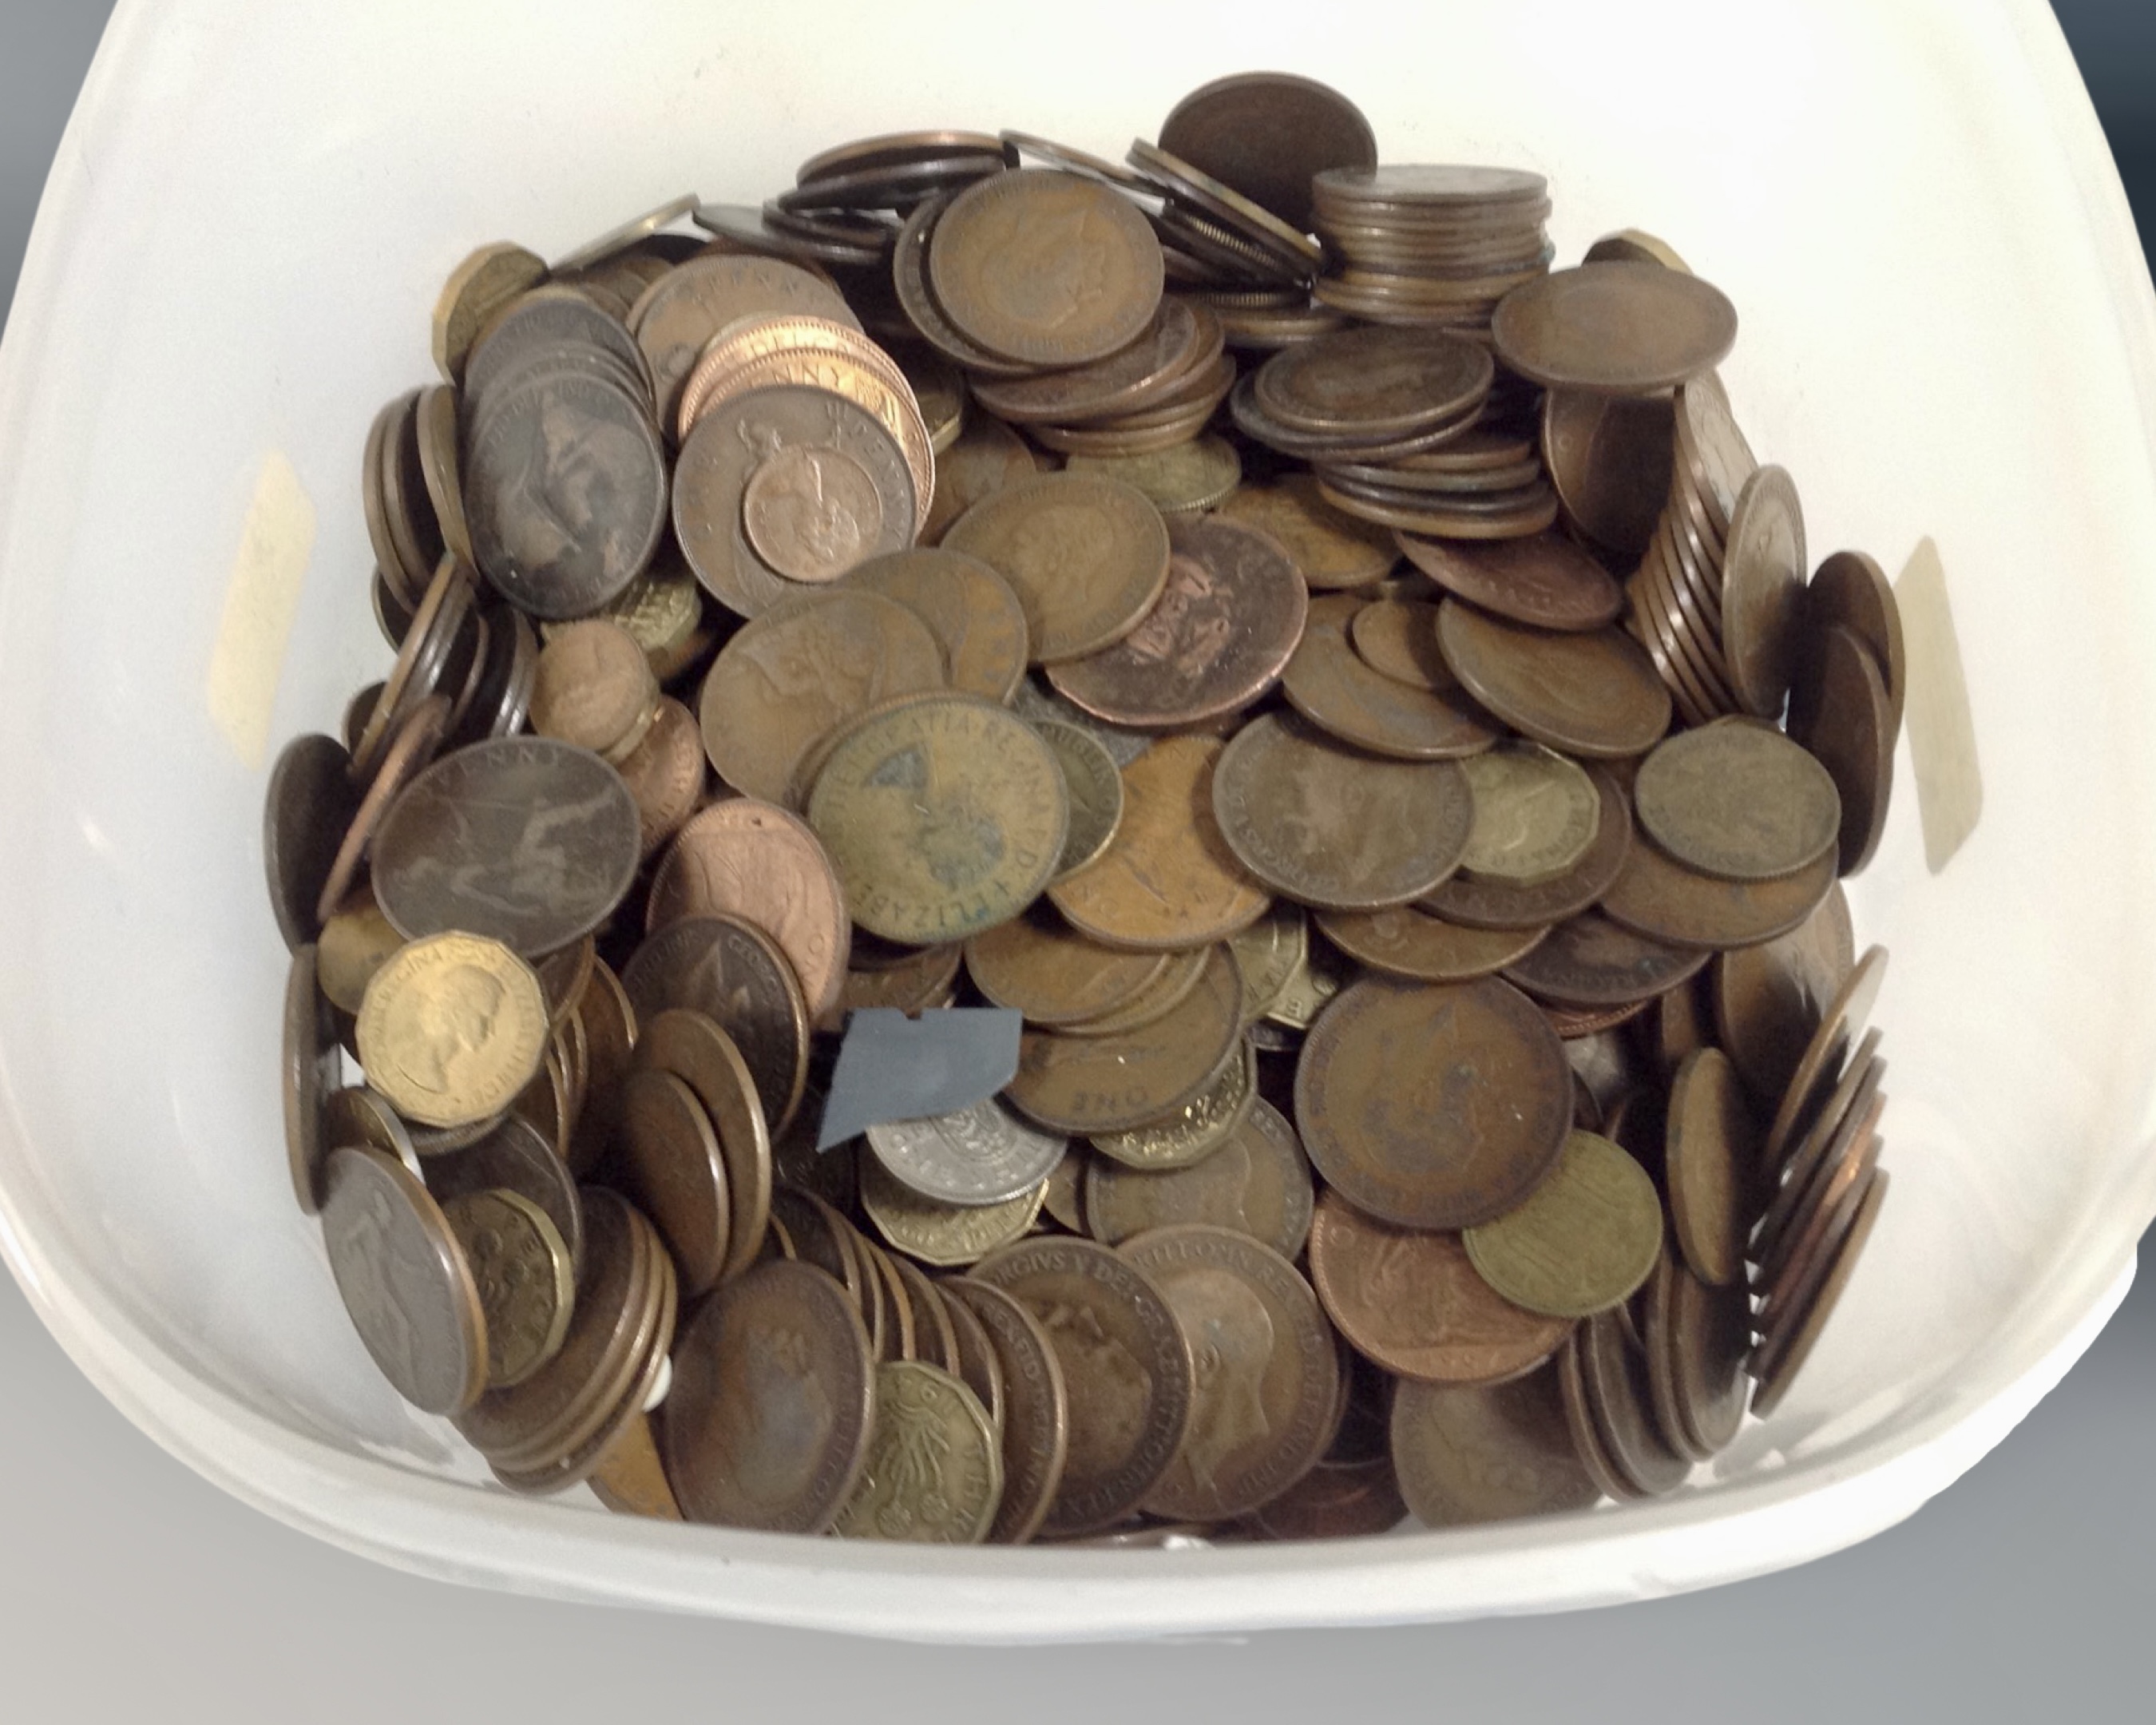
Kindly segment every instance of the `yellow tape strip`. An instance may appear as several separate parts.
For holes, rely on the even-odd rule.
[[[263,461],[226,592],[224,608],[209,665],[206,693],[208,713],[244,767],[259,771],[265,762],[275,696],[316,535],[316,511],[288,458],[274,450]]]

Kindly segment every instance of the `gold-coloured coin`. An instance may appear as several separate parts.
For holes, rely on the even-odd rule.
[[[1165,1171],[1194,1167],[1214,1153],[1234,1135],[1249,1113],[1256,1097],[1255,1051],[1246,1040],[1233,1050],[1205,1089],[1184,1106],[1162,1119],[1118,1132],[1094,1134],[1090,1141],[1096,1150],[1123,1166],[1145,1171]]]
[[[1147,496],[1163,514],[1214,509],[1233,492],[1241,479],[1241,462],[1233,446],[1217,434],[1210,434],[1152,452],[1121,456],[1072,454],[1065,465],[1068,471],[1088,473],[1130,484]]]
[[[980,1543],[994,1520],[1004,1486],[998,1434],[972,1390],[955,1375],[931,1363],[899,1361],[877,1367],[874,1420],[865,1466],[832,1530],[839,1537],[962,1544]]]
[[[1046,1194],[1046,1181],[1014,1198],[984,1205],[961,1205],[941,1203],[917,1194],[892,1176],[876,1157],[863,1156],[859,1162],[860,1195],[863,1212],[891,1247],[931,1266],[948,1269],[969,1266],[990,1253],[1024,1236],[1034,1224]]]
[[[1494,1289],[1517,1305],[1553,1317],[1581,1317],[1611,1309],[1630,1297],[1653,1271],[1662,1246],[1662,1215],[1660,1199],[1646,1171],[1619,1146],[1595,1134],[1575,1130],[1567,1137],[1558,1166],[1524,1202],[1499,1218],[1464,1230],[1464,1241],[1476,1268]]]
[[[498,242],[477,249],[459,264],[444,285],[433,314],[432,354],[435,365],[444,377],[454,383],[461,380],[465,362],[478,336],[500,311],[521,295],[543,284],[549,274],[544,259],[511,242]]]
[[[498,940],[452,932],[412,941],[385,963],[367,986],[356,1032],[360,1060],[370,1081],[403,1115],[428,1126],[453,1127],[486,1121],[501,1113],[538,1072],[547,1049],[550,1023],[544,993],[531,967]]]
[[[501,1388],[522,1382],[558,1352],[573,1313],[575,1276],[569,1251],[554,1224],[536,1204],[513,1190],[500,1189],[450,1197],[440,1207],[470,1267],[485,1318],[488,1388]]]
[[[1594,783],[1576,762],[1536,744],[1512,742],[1462,762],[1473,797],[1475,820],[1460,867],[1471,876],[1525,889],[1556,880],[1574,867],[1590,849],[1599,830],[1600,799]]]
[[[317,944],[316,964],[320,991],[341,1011],[356,1015],[363,1004],[366,988],[377,970],[404,944],[404,940],[380,910],[370,887],[364,885],[354,891],[322,925]]]

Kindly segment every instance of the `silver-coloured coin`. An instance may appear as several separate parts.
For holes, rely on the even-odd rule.
[[[880,1163],[898,1181],[921,1196],[956,1206],[983,1206],[1012,1199],[1039,1185],[1061,1158],[1068,1145],[1065,1136],[1044,1132],[1019,1119],[992,1097],[961,1110],[940,1116],[872,1125],[865,1131],[869,1145]]]

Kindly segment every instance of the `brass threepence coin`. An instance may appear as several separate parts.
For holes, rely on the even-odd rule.
[[[1311,601],[1302,640],[1284,669],[1281,686],[1289,703],[1311,721],[1347,743],[1395,758],[1422,760],[1459,758],[1489,747],[1497,734],[1486,716],[1454,681],[1440,689],[1422,688],[1388,675],[1363,661],[1350,644],[1349,629],[1366,603],[1353,594],[1327,594]]]
[[[1179,1108],[1158,1120],[1118,1131],[1095,1132],[1090,1138],[1092,1147],[1107,1158],[1137,1169],[1166,1170],[1189,1167],[1209,1159],[1236,1130],[1254,1105],[1257,1087],[1255,1048],[1245,1040],[1228,1054],[1202,1089]]]
[[[1637,397],[1680,386],[1722,362],[1735,342],[1738,316],[1726,295],[1697,277],[1640,262],[1609,261],[1556,272],[1524,285],[1507,295],[1491,317],[1491,331],[1498,357],[1514,372],[1546,387]]]
[[[839,1537],[962,1544],[979,1543],[990,1531],[1003,1492],[1003,1467],[998,1434],[973,1392],[953,1373],[917,1361],[883,1363],[876,1369],[874,1421],[864,1468],[832,1528]]]
[[[1403,1382],[1394,1397],[1390,1427],[1391,1453],[1402,1497],[1419,1521],[1431,1527],[1476,1524],[1587,1508],[1602,1494],[1583,1466],[1571,1437],[1554,1370],[1545,1368],[1512,1381],[1489,1386]]]
[[[1286,550],[1310,588],[1317,590],[1361,588],[1383,578],[1399,559],[1391,532],[1342,512],[1322,499],[1314,475],[1292,472],[1269,484],[1243,487],[1224,501],[1214,513],[1220,518],[1253,526],[1274,536]]]
[[[544,994],[531,968],[501,942],[480,936],[450,932],[413,941],[383,965],[369,984],[355,1034],[360,1060],[370,1082],[404,1116],[427,1126],[451,1127],[490,1120],[499,1114],[539,1070],[549,1030]]]
[[[1043,903],[1014,920],[974,937],[966,943],[966,964],[977,988],[994,1005],[1022,1012],[1031,1024],[1053,1027],[1096,1019],[1127,1004],[1168,967],[1166,953],[1129,952],[1104,947],[1070,928],[1053,909]]]
[[[1619,876],[1634,841],[1628,793],[1606,770],[1593,766],[1586,769],[1597,790],[1599,805],[1594,841],[1573,869],[1554,880],[1524,889],[1502,881],[1475,880],[1457,873],[1418,903],[1445,921],[1471,928],[1539,932],[1594,906]]]
[[[620,983],[645,1034],[661,1013],[683,1007],[701,1014],[725,1032],[745,1060],[771,1131],[783,1133],[805,1088],[809,1050],[808,1018],[800,987],[781,950],[761,929],[737,917],[718,915],[684,918],[649,935],[624,968]]]
[[[1037,718],[1028,721],[1053,752],[1062,774],[1069,804],[1070,823],[1054,879],[1073,875],[1103,855],[1121,825],[1124,807],[1124,786],[1118,762],[1096,732],[1087,727],[1056,719]]]
[[[1559,879],[1578,865],[1592,847],[1599,829],[1600,801],[1594,784],[1576,762],[1532,743],[1502,744],[1461,764],[1472,798],[1473,823],[1460,867],[1471,876],[1528,889]]]
[[[1041,1530],[1052,1537],[1068,1537],[1111,1526],[1144,1501],[1174,1461],[1190,1426],[1194,1384],[1190,1350],[1172,1307],[1153,1279],[1110,1250],[1088,1240],[1045,1237],[1018,1243],[982,1262],[972,1274],[1021,1301],[1050,1339],[1068,1394],[1069,1440],[1061,1481]]]
[[[1669,1101],[1665,1176],[1673,1232],[1686,1266],[1703,1281],[1719,1287],[1741,1278],[1747,1227],[1760,1185],[1760,1131],[1748,1108],[1735,1065],[1717,1049],[1706,1046],[1686,1056],[1674,1075]]]
[[[1671,701],[1647,657],[1634,641],[1614,629],[1575,633],[1543,632],[1505,621],[1449,598],[1440,608],[1440,640],[1446,661],[1469,693],[1496,716],[1532,738],[1568,754],[1599,758],[1621,758],[1650,748],[1668,729]]]
[[[886,1170],[915,1193],[934,1202],[963,1207],[998,1204],[1033,1193],[1064,1156],[1068,1142],[1063,1137],[1039,1131],[1019,1119],[992,1097],[961,1110],[939,1116],[871,1125],[865,1134],[870,1151]]]
[[[1084,1230],[1112,1246],[1152,1229],[1201,1222],[1243,1233],[1291,1259],[1300,1255],[1311,1228],[1314,1195],[1311,1170],[1292,1128],[1276,1108],[1261,1098],[1253,1098],[1248,1111],[1223,1143],[1192,1166],[1154,1171],[1127,1168],[1104,1157],[1091,1157],[1084,1163]]]
[[[1550,1176],[1512,1210],[1465,1230],[1464,1242],[1475,1267],[1496,1291],[1516,1304],[1555,1317],[1578,1317],[1607,1310],[1630,1296],[1653,1271],[1661,1245],[1661,1209],[1651,1178],[1620,1147],[1595,1134],[1573,1130],[1563,1140],[1563,1154]]]
[[[988,1538],[997,1543],[1024,1543],[1038,1530],[1060,1486],[1070,1440],[1068,1398],[1054,1346],[1032,1313],[1001,1288],[963,1276],[942,1282],[942,1290],[978,1319],[988,1334],[1000,1369],[1004,1394],[1001,1433],[1004,1490]]]
[[[473,1143],[451,1152],[429,1155],[423,1164],[425,1183],[438,1203],[446,1205],[462,1195],[501,1189],[513,1191],[533,1203],[546,1214],[564,1243],[573,1270],[581,1266],[584,1256],[584,1230],[581,1198],[574,1178],[549,1142],[529,1123],[512,1113]]]
[[[861,1211],[892,1249],[922,1263],[948,1269],[965,1267],[1024,1236],[1034,1225],[1045,1196],[1046,1178],[1009,1199],[962,1206],[922,1196],[891,1174],[880,1160],[871,1157],[860,1159],[859,1183]]]
[[[1675,859],[1702,872],[1726,879],[1762,881],[1794,874],[1834,847],[1841,818],[1834,779],[1812,755],[1769,726],[1733,720],[1713,724],[1669,737],[1641,762],[1634,785],[1634,802],[1642,829]]]
[[[575,1274],[567,1246],[543,1209],[512,1189],[473,1192],[442,1201],[441,1211],[465,1258],[484,1312],[487,1350],[487,1387],[505,1387],[526,1379],[557,1352],[567,1333],[573,1307]]]
[[[1304,1043],[1295,1076],[1295,1110],[1305,1149],[1326,1180],[1361,1209],[1406,1228],[1462,1228],[1503,1214],[1539,1186],[1561,1155],[1569,1123],[1571,1086],[1562,1045],[1542,1013],[1518,991],[1492,978],[1454,987],[1419,986],[1368,978],[1344,990],[1320,1018]]]
[[[847,585],[877,593],[904,605],[927,623],[944,649],[951,690],[1006,704],[1024,676],[1030,654],[1024,610],[1006,582],[988,564],[955,551],[921,547],[877,557],[855,567],[846,578]]]
[[[1366,910],[1405,902],[1430,891],[1459,865],[1470,841],[1476,809],[1467,781],[1456,762],[1388,760],[1338,745],[1299,717],[1268,713],[1245,726],[1221,756],[1212,781],[1213,814],[1229,846],[1251,875],[1284,896],[1325,909]]]
[[[458,265],[442,287],[432,318],[432,357],[441,374],[454,383],[461,380],[465,359],[480,332],[511,301],[545,282],[548,271],[543,259],[511,242],[498,242],[478,248]]]
[[[839,737],[819,773],[808,804],[808,819],[831,859],[854,922],[882,938],[914,944],[961,940],[1016,916],[1041,892],[1059,865],[1069,822],[1068,795],[1055,757],[1035,731],[1006,710],[971,697],[924,696],[863,719]]]

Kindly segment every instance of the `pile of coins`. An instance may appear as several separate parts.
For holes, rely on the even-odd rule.
[[[1734,309],[1658,239],[1628,231],[1552,273],[1542,177],[1498,168],[1383,165],[1353,104],[1308,80],[1254,73],[1204,86],[1119,165],[1030,134],[932,131],[840,145],[762,206],[661,205],[557,264],[495,244],[458,266],[435,307],[436,382],[383,408],[362,453],[375,617],[396,658],[329,735],[294,738],[271,774],[264,842],[272,907],[290,949],[282,1071],[290,1175],[366,1351],[413,1407],[448,1417],[511,1490],[593,1489],[613,1510],[776,1531],[961,1542],[1307,1538],[1499,1519],[1670,1491],[1788,1393],[1835,1306],[1883,1201],[1878,947],[1859,955],[1841,886],[1879,843],[1906,675],[1892,590],[1870,557],[1839,552],[1810,575],[1794,484],[1753,457],[1713,369],[1736,340]],[[999,1095],[817,1147],[850,1014],[976,1006],[1022,1015],[1018,1070]]]

